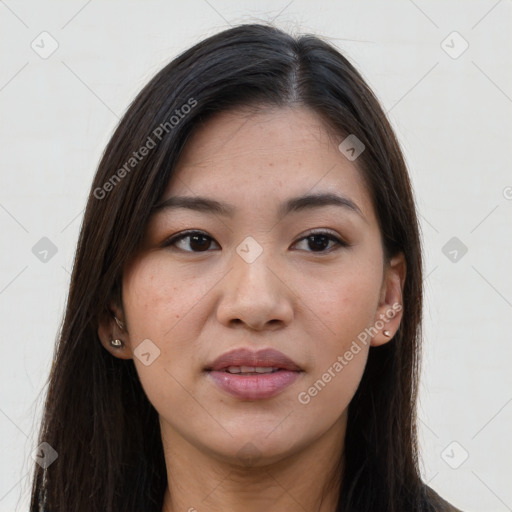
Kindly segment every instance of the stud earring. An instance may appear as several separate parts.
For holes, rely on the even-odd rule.
[[[383,333],[386,337],[390,337],[391,335],[390,331],[388,330],[384,330]]]
[[[117,339],[113,339],[109,341],[112,347],[119,348],[123,346],[123,342],[121,340]]]

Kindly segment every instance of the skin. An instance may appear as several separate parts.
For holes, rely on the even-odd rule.
[[[307,390],[348,350],[359,334],[401,303],[406,266],[402,253],[385,263],[377,217],[355,161],[349,161],[337,148],[342,139],[331,134],[315,112],[302,108],[263,109],[257,113],[241,110],[221,113],[197,130],[189,141],[163,197],[174,195],[204,196],[229,203],[237,210],[232,218],[184,209],[163,210],[150,219],[141,249],[124,269],[122,307],[112,303],[112,312],[125,323],[123,330],[113,321],[105,321],[97,329],[104,348],[119,358],[133,358],[143,389],[159,414],[168,478],[163,512],[194,511],[333,511],[338,489],[328,489],[330,473],[343,449],[348,406],[361,380],[370,347],[388,342],[401,324],[401,309],[377,332],[330,382],[305,405],[298,400],[299,393]],[[275,397],[263,400],[243,400],[227,394],[215,385],[202,369],[223,353],[239,347],[278,349],[304,369],[299,378]],[[351,199],[363,215],[339,206],[324,206],[277,217],[277,206],[293,196],[331,191]],[[159,348],[161,354],[147,367],[133,352],[145,338]],[[255,239],[263,252],[250,264],[235,251],[248,235]],[[166,239],[187,229],[196,229],[211,237],[194,244],[189,236],[173,246],[161,247]],[[323,247],[318,237],[309,244],[306,235],[319,227],[349,244],[348,248],[331,241]],[[125,344],[120,350],[111,347],[108,340],[119,337]],[[252,453],[252,462],[243,456]]]

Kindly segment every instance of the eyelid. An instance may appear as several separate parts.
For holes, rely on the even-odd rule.
[[[175,242],[182,239],[195,234],[200,234],[211,239],[211,240],[215,241],[213,237],[211,237],[208,233],[203,231],[199,229],[186,229],[188,230],[181,231],[172,235],[164,240],[160,245],[162,248],[170,246]],[[195,252],[193,251],[184,251],[187,252]]]
[[[329,235],[338,240],[342,243],[348,246],[349,245],[337,232],[332,230],[328,228],[315,228],[305,233],[307,234],[301,236],[298,240],[298,241],[313,235],[320,234],[325,234]]]
[[[306,239],[311,236],[318,235],[327,235],[330,240],[336,242],[338,248],[343,247],[350,247],[350,244],[345,241],[338,233],[328,228],[315,228],[302,235],[295,241],[293,245]],[[171,236],[164,240],[160,245],[163,248],[171,246],[176,242],[191,235],[203,235],[211,240],[218,245],[214,238],[207,233],[199,229],[187,229]],[[328,251],[305,251],[315,254],[326,254],[332,252],[333,248]],[[195,254],[199,254],[203,252],[211,252],[207,250],[208,251],[181,251]]]
[[[294,244],[295,244],[314,235],[327,235],[329,239],[334,240],[338,244],[338,248],[346,247],[347,249],[351,245],[342,237],[336,232],[328,228],[316,228],[309,231],[305,234],[300,236]],[[315,254],[327,254],[331,252],[337,248],[332,248],[328,251],[321,251],[317,253],[314,251],[306,251]]]

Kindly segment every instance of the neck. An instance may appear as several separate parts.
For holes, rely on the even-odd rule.
[[[167,425],[162,424],[162,437],[166,462],[168,481],[162,512],[200,512],[204,510],[211,512],[239,511],[250,512],[281,512],[285,510],[289,512],[332,512],[336,510],[341,476],[338,464],[342,453],[347,417],[343,415],[329,430],[302,449],[271,462],[262,453],[260,459],[243,464],[213,456],[187,442]]]

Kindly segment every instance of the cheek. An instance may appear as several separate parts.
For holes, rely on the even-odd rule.
[[[314,280],[305,279],[302,296],[313,314],[309,316],[312,323],[305,327],[310,333],[310,337],[319,341],[313,345],[314,366],[305,384],[297,398],[313,417],[319,414],[328,415],[333,419],[346,409],[358,387],[366,365],[369,349],[369,337],[365,330],[373,325],[378,302],[382,275],[380,271],[381,264],[379,260],[366,261],[362,258],[356,258],[335,272],[331,272],[327,275],[316,275]]]
[[[364,287],[360,287],[361,297],[356,297],[356,290],[344,291],[337,288],[325,293],[322,301],[316,303],[316,307],[322,310],[321,322],[315,322],[319,326],[317,333],[326,333],[316,338],[319,342],[313,345],[313,355],[314,365],[297,395],[297,401],[311,419],[322,417],[322,424],[333,422],[346,410],[358,387],[366,365],[369,349],[369,338],[363,339],[360,334],[372,323],[374,312],[374,301],[365,298]]]
[[[338,346],[349,338],[354,337],[372,324],[378,306],[382,275],[380,271],[380,261],[374,264],[366,265],[354,258],[355,262],[349,262],[338,269],[323,273],[317,273],[312,277],[303,278],[301,289],[301,298],[318,320],[314,323],[324,332],[326,341]]]
[[[123,281],[123,305],[129,331],[131,348],[135,351],[134,361],[141,381],[145,388],[156,387],[154,391],[158,392],[159,383],[173,386],[173,379],[166,369],[171,372],[176,378],[181,379],[181,373],[190,367],[197,350],[196,341],[199,337],[200,322],[190,322],[191,312],[209,288],[205,282],[193,275],[184,275],[183,271],[166,263],[165,259],[160,254],[146,256],[133,264],[125,273]],[[146,365],[137,357],[137,347],[145,340],[150,340],[153,345],[149,344],[149,353],[153,350],[156,356],[152,364]],[[155,394],[148,389],[148,396]]]
[[[366,364],[368,353],[368,346],[353,347],[349,345],[346,350],[333,354],[331,358],[322,365],[318,366],[312,376],[299,391],[296,397],[299,409],[303,409],[306,416],[318,423],[318,418],[322,418],[321,424],[332,424],[346,411],[360,383]]]
[[[208,288],[192,275],[184,275],[183,271],[166,263],[166,259],[159,254],[145,256],[132,264],[124,273],[123,284],[123,305],[129,331],[131,348],[135,353],[133,359],[140,382],[149,400],[159,413],[168,409],[171,402],[176,407],[185,409],[190,402],[190,397],[179,383],[186,382],[197,349],[194,345],[200,326],[193,323],[187,323],[188,315]],[[144,362],[144,358],[137,356],[142,352],[138,347],[142,342],[146,343],[149,361]],[[151,340],[150,345],[144,340]]]
[[[191,310],[196,306],[211,287],[209,276],[201,276],[195,271],[175,265],[170,265],[166,262],[165,253],[146,256],[133,264],[125,274],[123,285],[123,303],[130,332],[135,338],[148,337],[162,342]],[[215,282],[215,275],[210,281]]]

